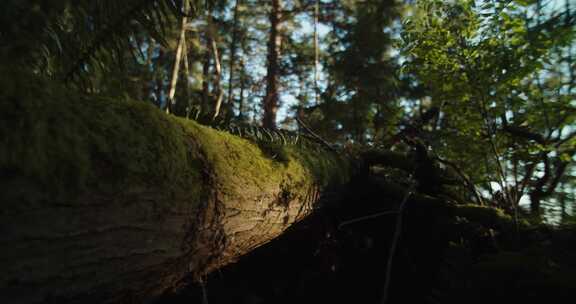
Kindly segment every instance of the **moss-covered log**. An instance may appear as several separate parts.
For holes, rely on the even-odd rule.
[[[32,78],[25,82],[15,78],[2,84],[0,92],[0,270],[0,303],[28,303],[59,302],[98,303],[119,302],[128,298],[139,302],[175,285],[187,275],[199,278],[211,271],[234,261],[244,254],[279,235],[289,226],[310,214],[325,188],[344,184],[349,178],[349,164],[333,153],[313,144],[285,145],[259,144],[162,113],[152,106],[141,102],[78,94]]]

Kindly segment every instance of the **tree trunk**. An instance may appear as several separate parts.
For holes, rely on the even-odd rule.
[[[235,70],[236,54],[237,48],[238,34],[239,12],[239,8],[241,4],[241,0],[236,0],[234,11],[232,29],[232,36],[230,44],[229,70],[228,87],[227,104],[230,112],[233,108],[233,85]]]
[[[154,71],[154,65],[153,61],[154,53],[157,47],[154,39],[150,37],[147,42],[148,46],[146,50],[146,60],[145,65],[146,69],[145,84],[143,87],[143,91],[142,95],[143,95],[145,101],[150,101],[152,96],[154,95],[155,79],[153,69]]]
[[[175,96],[177,85],[178,80],[180,75],[180,68],[182,60],[182,54],[187,55],[185,49],[186,37],[186,33],[187,17],[183,16],[181,19],[181,25],[179,38],[177,46],[173,68],[171,76],[168,98],[165,109],[166,113],[171,113],[175,104]],[[183,11],[188,13],[188,7],[187,9],[188,2],[184,0]]]
[[[214,77],[214,85],[213,94],[216,98],[213,112],[212,117],[214,119],[219,116],[222,103],[223,96],[223,92],[221,86],[221,68],[220,57],[216,41],[213,37],[211,40],[211,45],[212,55],[214,59],[214,66],[215,70]]]
[[[164,95],[164,74],[165,70],[159,65],[165,58],[165,52],[161,46],[158,51],[157,63],[153,73],[154,82],[154,86],[155,104],[160,108],[164,106],[163,103],[165,98]]]
[[[279,63],[282,39],[281,29],[282,21],[282,4],[281,0],[272,0],[272,8],[269,15],[270,25],[270,30],[268,43],[266,87],[266,93],[263,102],[264,115],[263,118],[263,127],[273,129],[276,127],[276,117],[279,105],[279,78],[280,74]]]
[[[292,224],[306,216],[318,205],[320,193],[328,187],[345,184],[349,177],[349,163],[337,155],[311,143],[281,146],[260,144],[168,115],[149,104],[80,95],[65,89],[59,89],[29,75],[25,81],[14,81],[6,86],[10,90],[0,90],[0,186],[0,200],[3,204],[0,214],[0,268],[2,272],[0,283],[0,303],[112,303],[126,301],[141,303],[167,289],[175,287],[187,275],[197,279],[222,266],[235,261],[244,254],[276,237]]]
[[[205,44],[203,60],[202,81],[202,105],[201,109],[203,113],[209,113],[212,109],[210,91],[210,75],[211,53],[211,45],[212,45],[209,31],[211,16],[210,18],[210,14],[207,18],[207,26],[204,39]]]
[[[245,110],[244,101],[244,95],[246,83],[247,82],[245,73],[245,69],[242,59],[240,62],[241,73],[240,78],[240,91],[238,105],[238,119],[241,123],[245,120],[245,116],[244,114]],[[230,104],[230,105],[232,109],[232,104]]]
[[[319,35],[318,31],[319,15],[319,0],[316,0],[314,8],[314,66],[314,79],[315,105],[319,105],[320,101],[319,76],[319,39],[318,35]]]

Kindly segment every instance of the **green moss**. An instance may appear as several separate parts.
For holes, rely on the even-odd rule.
[[[124,99],[112,99],[102,96],[81,94],[30,75],[25,75],[0,83],[0,143],[3,148],[0,152],[0,167],[4,173],[0,178],[5,186],[17,179],[34,186],[36,192],[4,189],[2,196],[13,201],[29,200],[38,201],[38,196],[47,195],[69,200],[86,190],[109,193],[126,192],[133,188],[153,187],[157,190],[175,194],[182,193],[202,195],[204,179],[207,172],[215,177],[219,191],[231,193],[246,184],[254,185],[263,191],[287,183],[293,188],[286,190],[297,195],[305,195],[306,189],[298,189],[296,185],[313,184],[320,186],[347,181],[349,173],[347,163],[331,152],[314,145],[284,146],[269,144],[256,144],[244,139],[200,125],[192,121],[167,115],[150,104]],[[16,189],[26,187],[21,182]]]
[[[344,157],[315,144],[309,143],[301,146],[289,146],[287,149],[297,161],[303,164],[312,171],[312,175],[314,176],[317,183],[323,187],[331,184],[334,185],[340,185],[346,183],[350,178],[351,170],[351,164]]]
[[[4,173],[3,180],[11,180],[10,176],[20,176],[35,184],[42,191],[62,199],[76,195],[89,187],[109,191],[119,191],[130,185],[166,187],[168,191],[175,191],[177,187],[189,186],[198,176],[198,171],[191,168],[191,156],[187,150],[184,130],[169,117],[148,104],[129,100],[112,100],[102,96],[80,94],[31,75],[22,75],[11,79],[4,79],[0,91],[0,166]]]
[[[464,217],[471,221],[481,223],[489,227],[497,227],[514,228],[514,222],[511,216],[507,215],[504,211],[496,208],[482,206],[469,204],[470,205],[458,205],[453,207],[453,211],[455,215]]]
[[[257,143],[258,146],[266,156],[274,160],[276,160],[283,163],[287,163],[289,161],[289,157],[288,153],[286,149],[286,145],[278,144],[280,143],[270,142],[261,141]]]
[[[180,123],[184,126],[189,134],[196,134],[195,139],[200,150],[204,153],[220,195],[241,203],[242,199],[253,200],[266,193],[281,193],[277,203],[288,206],[282,202],[283,198],[298,199],[302,202],[308,198],[312,187],[322,188],[330,184],[341,184],[348,181],[350,172],[346,161],[338,157],[332,152],[310,145],[288,145],[280,146],[259,144],[227,133],[199,125],[191,121],[180,119]]]

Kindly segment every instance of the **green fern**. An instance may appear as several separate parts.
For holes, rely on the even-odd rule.
[[[136,43],[134,37],[145,33],[161,43],[166,44],[166,38],[169,32],[176,24],[175,19],[183,14],[180,8],[183,1],[189,1],[192,15],[196,14],[200,5],[198,0],[75,0],[46,1],[34,0],[5,0],[3,4],[3,13],[0,13],[0,55],[28,68],[36,73],[79,83],[86,81],[85,75],[98,69],[106,70],[110,66],[123,65],[126,51],[130,52],[135,59],[141,56],[142,46]]]

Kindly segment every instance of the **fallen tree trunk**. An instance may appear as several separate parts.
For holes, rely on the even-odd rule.
[[[35,78],[26,82],[13,80],[0,91],[0,218],[0,303],[109,303],[130,300],[140,303],[165,290],[174,287],[187,275],[199,278],[224,265],[236,261],[239,257],[282,233],[287,227],[308,215],[317,206],[321,192],[329,187],[346,184],[350,174],[348,161],[317,145],[304,143],[295,145],[259,144],[165,114],[150,105],[133,101],[75,94]]]

